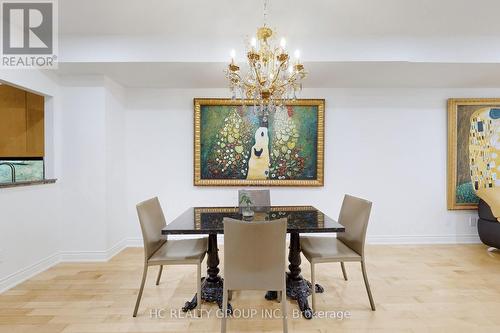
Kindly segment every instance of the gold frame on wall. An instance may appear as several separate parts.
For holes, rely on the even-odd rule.
[[[317,139],[317,178],[313,180],[279,180],[275,179],[261,180],[231,179],[201,179],[201,105],[218,105],[229,106],[254,105],[254,101],[246,99],[244,100],[236,100],[220,98],[194,98],[194,173],[193,182],[195,186],[308,186],[312,187],[324,185],[324,123],[325,99],[299,99],[295,101],[289,101],[285,105],[298,106],[318,106]]]
[[[448,133],[447,156],[447,206],[448,210],[472,210],[477,209],[477,204],[456,204],[457,170],[457,123],[458,105],[484,105],[489,106],[500,105],[500,98],[450,98],[448,101],[448,106],[447,110],[448,116]]]

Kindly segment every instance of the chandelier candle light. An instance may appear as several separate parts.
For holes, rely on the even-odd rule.
[[[229,81],[229,87],[232,93],[232,98],[236,99],[238,95],[242,98],[253,99],[259,106],[264,118],[279,105],[283,105],[286,100],[296,99],[296,93],[302,89],[301,81],[308,75],[300,61],[300,54],[299,50],[294,51],[295,59],[291,60],[286,48],[286,40],[282,37],[278,46],[273,45],[274,37],[274,31],[266,25],[266,2],[264,2],[264,23],[262,27],[258,28],[256,37],[251,38],[250,43],[247,47],[246,58],[249,71],[245,74],[241,73],[240,68],[235,60],[235,51],[231,50],[231,61],[225,72],[226,76]],[[263,120],[267,123],[267,118]]]

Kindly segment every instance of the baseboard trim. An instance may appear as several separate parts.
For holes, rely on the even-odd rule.
[[[401,235],[379,236],[375,235],[367,236],[367,243],[370,244],[404,245],[407,244],[423,245],[428,244],[477,244],[481,243],[479,236],[476,234],[465,234],[461,235],[416,235],[418,236],[410,235]]]
[[[126,248],[131,247],[142,247],[143,245],[142,238],[128,238],[120,241],[107,250],[99,251],[65,251],[58,253],[56,253],[12,274],[0,279],[0,294],[20,284],[30,278],[60,263],[71,262],[106,262]]]
[[[66,251],[54,254],[12,274],[0,280],[0,294],[18,285],[28,279],[54,266],[59,263],[70,262],[105,262],[109,260],[126,248],[133,247],[142,247],[143,243],[142,238],[127,238],[120,241],[107,250],[99,251]],[[367,236],[367,240],[368,244],[376,244],[399,245],[412,244],[416,245],[435,244],[476,244],[481,243],[478,234],[462,235],[401,235],[379,236],[375,235]],[[168,239],[179,239],[192,238],[192,236],[184,235],[171,235]],[[223,243],[223,237],[218,237],[221,244]]]
[[[130,247],[128,238],[120,241],[110,248],[106,250],[98,251],[64,251],[60,253],[60,262],[103,262],[107,261],[127,247]]]
[[[11,274],[5,277],[0,280],[0,294],[16,286],[38,274],[42,272],[59,263],[59,255],[60,254],[56,253],[37,262],[29,266]]]

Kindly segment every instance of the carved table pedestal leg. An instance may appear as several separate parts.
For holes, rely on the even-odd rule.
[[[207,265],[207,277],[202,279],[201,294],[202,292],[201,299],[207,302],[216,302],[220,308],[222,308],[223,290],[223,278],[218,275],[219,271],[220,271],[218,267],[220,261],[219,260],[217,242],[217,234],[209,234]],[[197,307],[197,295],[195,294],[191,301],[186,302],[182,310],[186,312]],[[232,313],[232,308],[230,304],[228,304],[228,314]]]
[[[298,305],[302,313],[306,319],[311,319],[313,315],[311,308],[309,306],[307,297],[312,293],[312,284],[301,276],[301,270],[300,266],[301,262],[300,251],[301,253],[300,242],[300,238],[298,233],[291,233],[289,257],[289,272],[287,272],[286,284],[287,296],[293,299],[297,300]],[[277,291],[269,291],[266,295],[266,300],[277,299]],[[315,287],[315,292],[320,293],[324,292],[324,288],[317,284]]]

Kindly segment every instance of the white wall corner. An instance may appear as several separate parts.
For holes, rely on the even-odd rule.
[[[54,266],[59,263],[70,262],[105,262],[111,260],[116,255],[125,249],[131,247],[142,247],[143,245],[142,239],[132,238],[127,238],[118,242],[109,249],[101,251],[68,251],[56,253],[12,274],[0,279],[0,294],[12,288]]]
[[[6,276],[0,280],[0,294],[16,286],[38,274],[50,268],[60,262],[60,258],[58,253],[54,254],[18,271]]]

